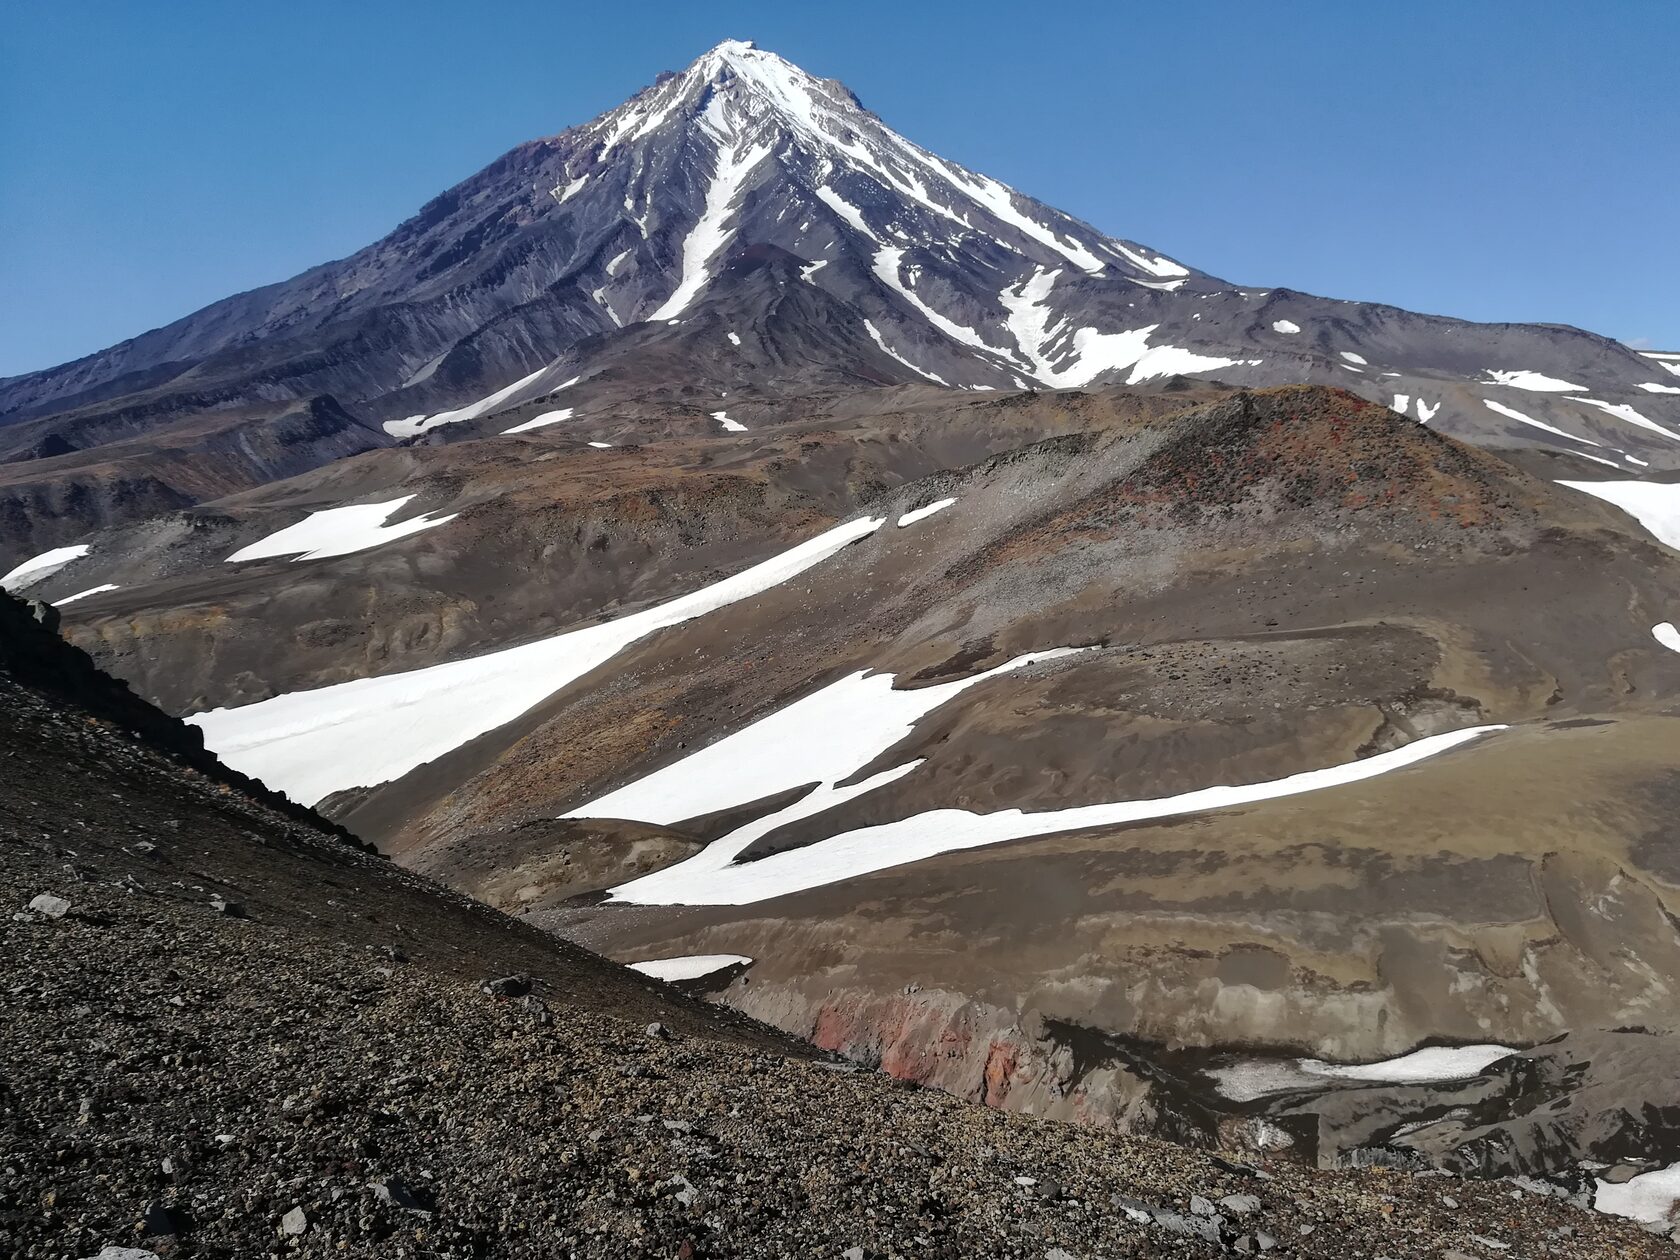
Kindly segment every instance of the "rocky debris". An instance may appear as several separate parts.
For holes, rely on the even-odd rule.
[[[210,899],[210,907],[217,913],[232,918],[243,918],[245,914],[244,907],[236,901],[231,901],[222,895],[213,895]]]
[[[525,996],[531,992],[533,982],[529,975],[521,973],[482,981],[479,986],[481,992],[492,997],[505,998],[516,998]]]
[[[28,911],[53,919],[61,919],[70,911],[72,902],[50,893],[40,893],[28,903]]]
[[[1244,1244],[1305,1257],[1437,1260],[1446,1249],[1487,1256],[1477,1237],[1510,1243],[1511,1254],[1648,1259],[1672,1254],[1666,1242],[1548,1195],[1511,1200],[1512,1186],[1369,1170],[1256,1169],[1157,1140],[1108,1134],[984,1108],[933,1090],[908,1090],[877,1073],[826,1071],[810,1048],[637,976],[434,887],[313,828],[192,774],[118,732],[96,729],[0,676],[0,896],[20,905],[58,877],[63,819],[86,821],[74,861],[88,873],[74,912],[54,927],[0,921],[0,1064],[0,1254],[31,1260],[88,1257],[128,1243],[176,1260],[271,1255],[585,1258],[823,1256],[986,1258],[1224,1256]],[[173,816],[195,840],[148,857],[150,896],[129,896],[118,884],[137,859],[124,847]],[[483,976],[540,977],[555,1018],[542,1023],[519,998],[485,1001]],[[204,913],[207,881],[240,891],[249,920]],[[381,976],[367,960],[396,933],[412,962]]]

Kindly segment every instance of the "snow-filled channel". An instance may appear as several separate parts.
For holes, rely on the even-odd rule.
[[[944,498],[920,508],[909,511],[900,516],[896,525],[901,528],[909,526],[955,504],[957,500],[953,498]]]
[[[1598,442],[1571,434],[1565,431],[1490,399],[1484,399],[1484,405],[1496,413],[1543,431],[1577,442],[1596,447],[1602,446]]]
[[[1423,738],[1401,748],[1350,763],[1250,785],[1211,787],[1167,797],[1028,813],[1013,809],[985,815],[958,809],[940,809],[842,834],[750,862],[735,861],[753,842],[788,822],[809,817],[893,782],[921,764],[915,759],[852,784],[844,781],[903,739],[918,719],[963,690],[1002,673],[1079,649],[1024,656],[965,680],[907,691],[894,690],[890,675],[853,674],[682,760],[566,814],[568,818],[609,817],[666,825],[813,785],[799,800],[718,840],[688,860],[613,889],[613,900],[642,904],[746,904],[810,889],[948,852],[1039,836],[1204,811],[1354,783],[1408,766],[1505,727],[1483,726]]]
[[[393,436],[401,438],[413,437],[443,425],[468,421],[546,394],[557,393],[577,383],[580,378],[576,376],[557,384],[553,383],[563,369],[557,363],[539,369],[488,395],[462,407],[430,415],[418,414],[402,420],[384,422],[382,427]]]
[[[750,965],[754,961],[751,957],[735,954],[712,954],[673,957],[641,961],[628,964],[631,969],[654,978],[670,982],[699,979],[730,967]]]
[[[729,417],[725,409],[711,413],[713,419],[717,420],[726,432],[747,432],[747,426]]]
[[[1652,421],[1627,404],[1614,404],[1601,400],[1584,397],[1571,397],[1570,401],[1577,402],[1588,405],[1625,422],[1658,434],[1672,440],[1680,441],[1680,435],[1669,430]]]
[[[1668,1222],[1680,1201],[1680,1162],[1665,1168],[1639,1174],[1620,1184],[1597,1179],[1593,1205],[1598,1212],[1645,1222],[1655,1223]]]
[[[455,519],[456,514],[434,516],[427,514],[393,525],[384,523],[413,499],[412,494],[388,501],[318,510],[310,513],[304,520],[280,530],[227,556],[224,562],[232,563],[290,555],[297,561],[340,556],[364,550],[436,527]]]
[[[11,591],[21,590],[45,580],[79,558],[85,557],[90,552],[90,544],[78,544],[48,550],[24,561],[0,577],[0,589]]]
[[[1609,502],[1636,519],[1654,538],[1680,551],[1680,485],[1666,484],[1642,481],[1581,481],[1561,480],[1557,484],[1589,494]]]
[[[1308,1058],[1289,1060],[1249,1059],[1208,1071],[1221,1095],[1243,1103],[1279,1093],[1319,1088],[1328,1080],[1368,1084],[1409,1085],[1450,1082],[1474,1078],[1492,1064],[1521,1052],[1512,1047],[1492,1043],[1452,1047],[1427,1047],[1387,1060],[1363,1064],[1339,1064]]]
[[[667,320],[685,310],[710,277],[709,265],[733,234],[728,222],[735,209],[734,203],[753,170],[772,151],[767,145],[755,145],[744,148],[720,146],[717,153],[715,173],[707,192],[703,213],[683,243],[682,274],[678,286],[665,302],[646,319],[653,321]]]
[[[885,524],[885,518],[864,518],[841,524],[785,552],[702,589],[638,613],[564,632],[540,641],[427,668],[282,695],[243,707],[215,710],[186,719],[204,730],[206,745],[227,764],[310,806],[337,791],[386,783],[514,719],[645,636],[763,592],[789,580]]]
[[[53,602],[54,607],[59,607],[96,595],[120,589],[119,584],[106,583],[83,590]]]

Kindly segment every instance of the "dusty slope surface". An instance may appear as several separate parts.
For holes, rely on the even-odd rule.
[[[0,896],[18,908],[48,892],[69,904],[19,911],[0,924],[6,982],[0,993],[0,1242],[17,1257],[91,1256],[120,1245],[172,1256],[320,1255],[747,1256],[831,1254],[1034,1257],[1209,1254],[1279,1245],[1287,1254],[1425,1256],[1496,1246],[1512,1255],[1655,1256],[1668,1245],[1624,1223],[1507,1187],[1385,1173],[1318,1174],[1285,1167],[1265,1173],[1149,1140],[1121,1139],[1000,1113],[815,1062],[779,1037],[429,886],[304,821],[281,816],[111,725],[31,688],[10,670],[0,677]],[[477,981],[522,970],[532,978],[528,995],[490,996]]]

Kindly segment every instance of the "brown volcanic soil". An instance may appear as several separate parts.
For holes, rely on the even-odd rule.
[[[0,921],[0,1168],[0,1247],[21,1258],[90,1256],[117,1245],[169,1256],[744,1256],[837,1254],[1012,1257],[1214,1255],[1276,1243],[1288,1255],[1428,1257],[1501,1243],[1515,1255],[1658,1256],[1668,1245],[1630,1225],[1507,1187],[1388,1172],[1316,1173],[1283,1165],[1268,1172],[1144,1138],[1119,1138],[974,1107],[937,1092],[907,1092],[879,1076],[836,1071],[773,1032],[620,969],[364,855],[305,819],[287,818],[6,674],[0,676],[0,896],[16,908],[49,891],[70,903],[60,918],[23,910]],[[491,998],[478,980],[527,971],[531,997]]]

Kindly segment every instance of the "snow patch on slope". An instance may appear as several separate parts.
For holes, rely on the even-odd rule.
[[[783,553],[697,591],[637,613],[567,631],[536,642],[430,667],[280,695],[251,705],[210,711],[185,719],[203,729],[207,747],[229,765],[310,806],[335,792],[389,782],[516,718],[646,636],[764,592],[804,572],[885,524],[885,519],[864,517],[835,527]]]
[[[49,550],[24,561],[0,577],[0,589],[11,591],[21,590],[45,580],[75,560],[86,556],[91,549],[89,544],[77,544]]]
[[[528,431],[569,420],[573,417],[576,408],[563,408],[540,414],[533,418],[504,430],[503,434],[514,434]]]
[[[709,265],[733,234],[727,224],[737,198],[753,170],[772,151],[768,145],[754,145],[743,147],[719,147],[715,174],[708,189],[703,212],[683,244],[681,281],[669,298],[647,318],[651,320],[667,320],[683,311],[692,301],[710,277]]]
[[[1680,551],[1680,486],[1642,481],[1582,481],[1560,480],[1557,484],[1592,495],[1616,506],[1634,518],[1657,540]]]
[[[1577,385],[1530,370],[1501,370],[1487,369],[1489,383],[1513,387],[1535,392],[1578,392],[1586,387]]]
[[[673,957],[640,961],[628,964],[629,968],[651,977],[669,982],[695,980],[735,966],[747,966],[754,961],[751,957],[735,954],[712,954]]]
[[[1485,406],[1496,413],[1530,426],[1573,441],[1596,447],[1602,446],[1598,442],[1574,435],[1492,400],[1483,399]]]
[[[439,526],[455,519],[457,514],[434,516],[427,514],[393,525],[384,524],[416,496],[406,495],[393,500],[313,511],[301,521],[269,535],[225,557],[224,564],[291,555],[294,562],[352,554]]]

